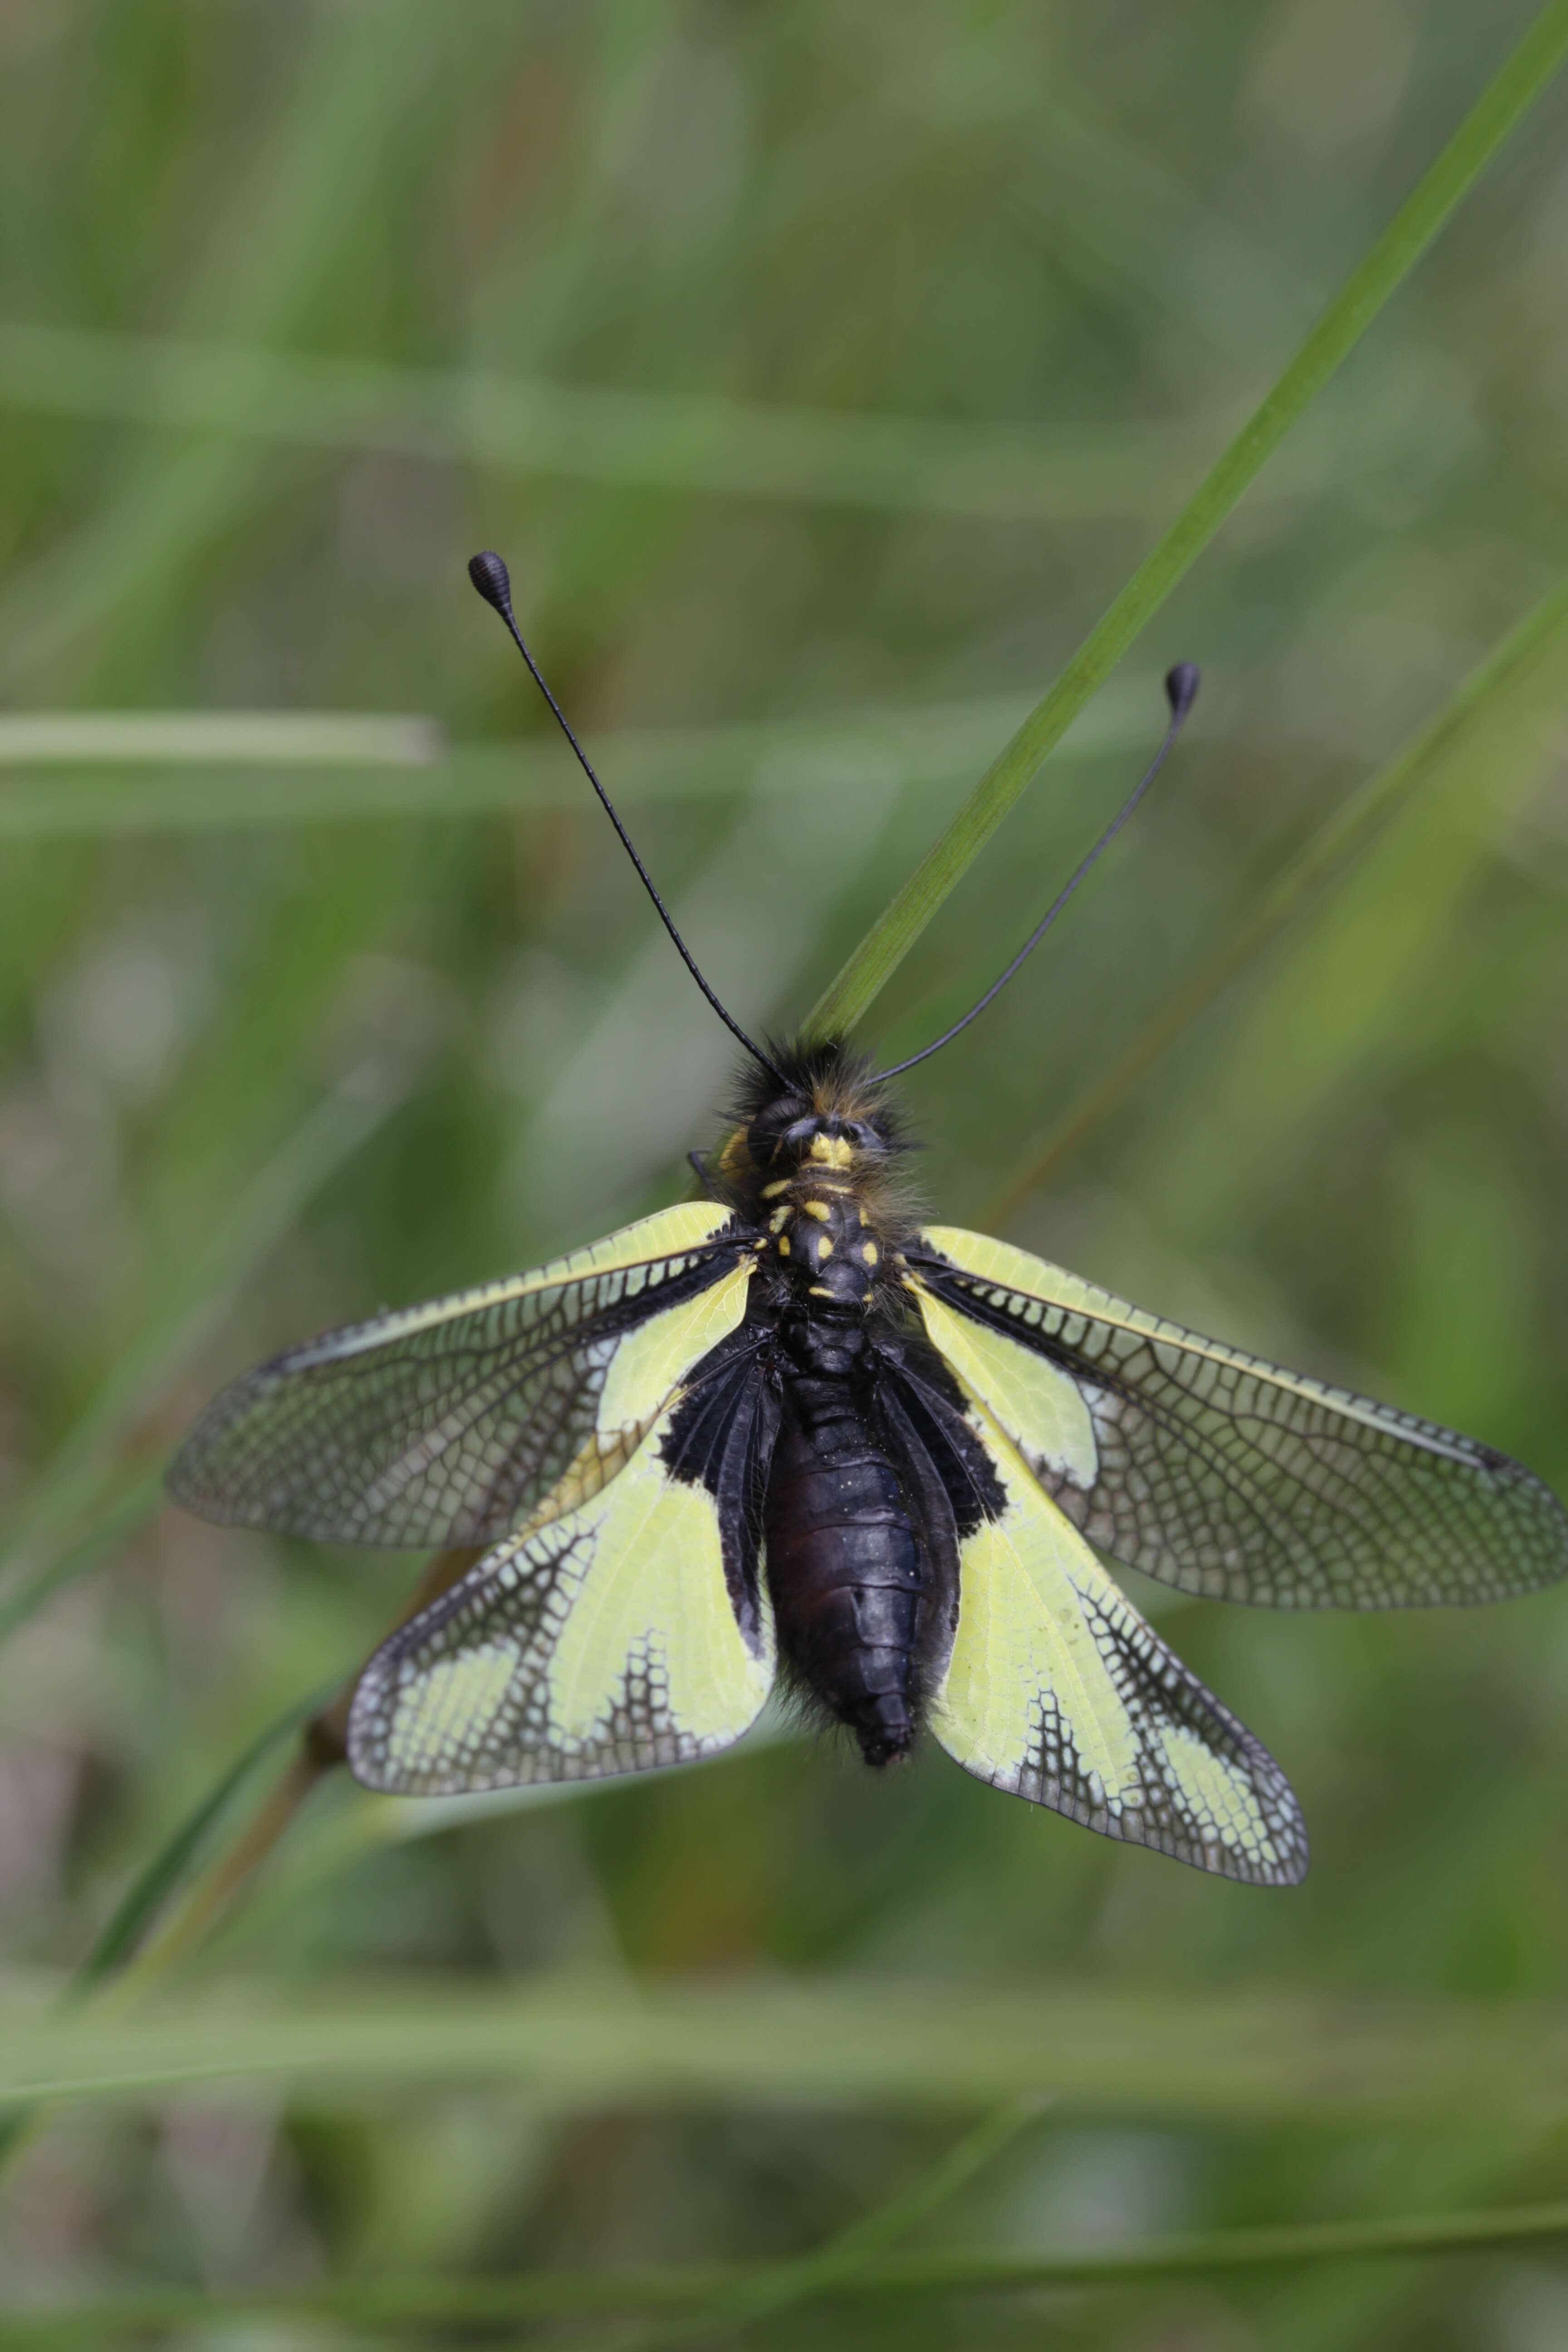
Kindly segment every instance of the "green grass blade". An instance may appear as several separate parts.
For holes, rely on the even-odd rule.
[[[125,1965],[138,1948],[152,1923],[235,1798],[261,1762],[335,1695],[345,1678],[340,1674],[277,1717],[228,1764],[143,1867],[92,1944],[71,1979],[69,1995],[82,1998]]]
[[[1083,426],[1053,430],[817,409],[475,373],[450,373],[171,337],[132,336],[14,320],[0,323],[0,405],[40,413],[211,433],[281,445],[478,464],[494,470],[865,510],[1059,524],[1158,510],[1172,467],[1190,463],[1205,443],[1205,425]],[[1296,496],[1325,475],[1361,471],[1354,446],[1317,455],[1283,490]]]
[[[0,1644],[54,1597],[109,1564],[157,1511],[163,1499],[163,1475],[161,1465],[131,1478],[97,1513],[84,1530],[24,1580],[0,1602]]]
[[[171,273],[179,318],[196,331],[240,332],[258,342],[300,331],[348,296],[384,198],[376,161],[410,116],[443,87],[437,62],[451,47],[448,24],[417,0],[385,0],[370,46],[355,16],[312,10],[287,47],[284,88],[257,94],[256,119],[189,226],[192,243]],[[161,436],[121,452],[111,479],[40,553],[13,572],[0,590],[0,670],[13,699],[37,691],[39,676],[81,678],[86,665],[121,667],[126,652],[122,623],[133,613],[141,627],[173,625],[202,556],[269,502],[272,488],[246,445],[211,434],[171,448]]]
[[[223,715],[196,713],[22,715],[0,727],[0,840],[52,840],[155,831],[198,831],[406,817],[459,818],[483,813],[580,806],[584,787],[579,770],[552,738],[461,745],[442,753],[432,721],[298,713]],[[587,739],[589,751],[626,804],[730,798],[744,792],[772,798],[863,789],[868,774],[905,786],[950,783],[972,771],[991,742],[1026,715],[1026,698],[1008,696],[956,704],[855,712],[826,719],[618,732]],[[1063,754],[1094,757],[1138,749],[1159,690],[1151,677],[1097,705],[1073,730]]]
[[[342,1685],[340,1677],[291,1706],[263,1729],[220,1774],[137,1875],[68,1981],[61,2004],[68,2010],[89,1997],[129,1963],[152,1925],[234,1799],[259,1764]],[[24,2141],[39,2112],[39,2103],[20,2103],[0,2115],[0,2174]]]
[[[1026,2094],[1059,2099],[1065,2112],[1253,2124],[1267,2120],[1545,2127],[1568,2103],[1568,2012],[1550,2003],[1321,2000],[1280,1994],[1151,1996],[1066,1984],[1009,1994],[823,1978],[797,1987],[600,1983],[538,1979],[521,1988],[424,1979],[407,1992],[373,1981],[289,1995],[246,1981],[118,2016],[95,2008],[61,2020],[16,1994],[0,2000],[0,2101],[96,2100],[156,2094],[177,2084],[265,2079],[308,2087],[312,2102],[353,2107],[397,2084],[509,2084],[554,2109],[749,2107],[776,2110],[973,2112]]]
[[[440,732],[435,722],[426,718],[353,713],[267,711],[130,711],[13,713],[0,718],[0,766],[54,766],[63,763],[310,765],[404,765],[426,763],[441,754]]]
[[[841,1034],[853,1027],[1013,806],[1075,716],[1207,545],[1280,442],[1336,372],[1521,119],[1568,57],[1568,0],[1549,0],[1473,110],[1331,304],[1279,378],[1024,724],[981,779],[960,812],[853,953],[810,1014],[806,1028],[816,1036]]]
[[[1568,633],[1568,574],[1563,575],[1468,675],[1433,719],[1412,735],[1388,762],[1328,817],[1299,852],[1226,946],[1174,994],[1022,1170],[991,1199],[981,1217],[987,1226],[1002,1223],[1050,1178],[1193,1021],[1274,940],[1308,900],[1352,860],[1395,814],[1431,780],[1468,732],[1503,696],[1538,672],[1544,657]]]

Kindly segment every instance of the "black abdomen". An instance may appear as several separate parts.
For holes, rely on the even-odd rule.
[[[766,1570],[781,1653],[830,1712],[855,1732],[868,1763],[881,1764],[908,1751],[914,1737],[921,1654],[930,1645],[931,1578],[909,1496],[877,1429],[868,1382],[855,1370],[786,1374],[764,1512]]]

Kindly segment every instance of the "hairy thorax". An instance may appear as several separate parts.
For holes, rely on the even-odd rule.
[[[893,1174],[895,1156],[903,1149],[873,1085],[847,1055],[789,1056],[790,1086],[750,1102],[720,1156],[716,1174],[757,1236],[754,1245],[763,1259],[806,1307],[866,1309],[889,1294],[900,1270],[909,1213]]]

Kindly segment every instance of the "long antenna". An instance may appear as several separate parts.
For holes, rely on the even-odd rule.
[[[1163,686],[1173,712],[1166,735],[1151,765],[1117,815],[1096,842],[1014,959],[972,1008],[939,1037],[914,1055],[878,1074],[879,1081],[896,1076],[922,1062],[955,1038],[989,1006],[1018,970],[1133,813],[1163,765],[1195,700],[1201,676],[1195,665],[1181,662],[1167,673]]]
[[[783,1073],[740,1026],[715,994],[689,950],[614,806],[522,638],[513,613],[509,571],[503,560],[493,551],[474,554],[468,565],[469,578],[479,595],[498,612],[597,795],[679,954],[708,1003],[743,1047],[783,1087],[789,1085]]]

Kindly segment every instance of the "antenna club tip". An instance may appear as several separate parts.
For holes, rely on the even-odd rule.
[[[1189,662],[1181,662],[1172,667],[1165,677],[1164,687],[1173,717],[1178,723],[1185,719],[1196,698],[1201,680],[1201,673],[1197,666]]]
[[[510,618],[511,606],[510,584],[508,568],[502,558],[493,551],[483,551],[472,556],[468,564],[468,576],[476,591],[505,618]]]

